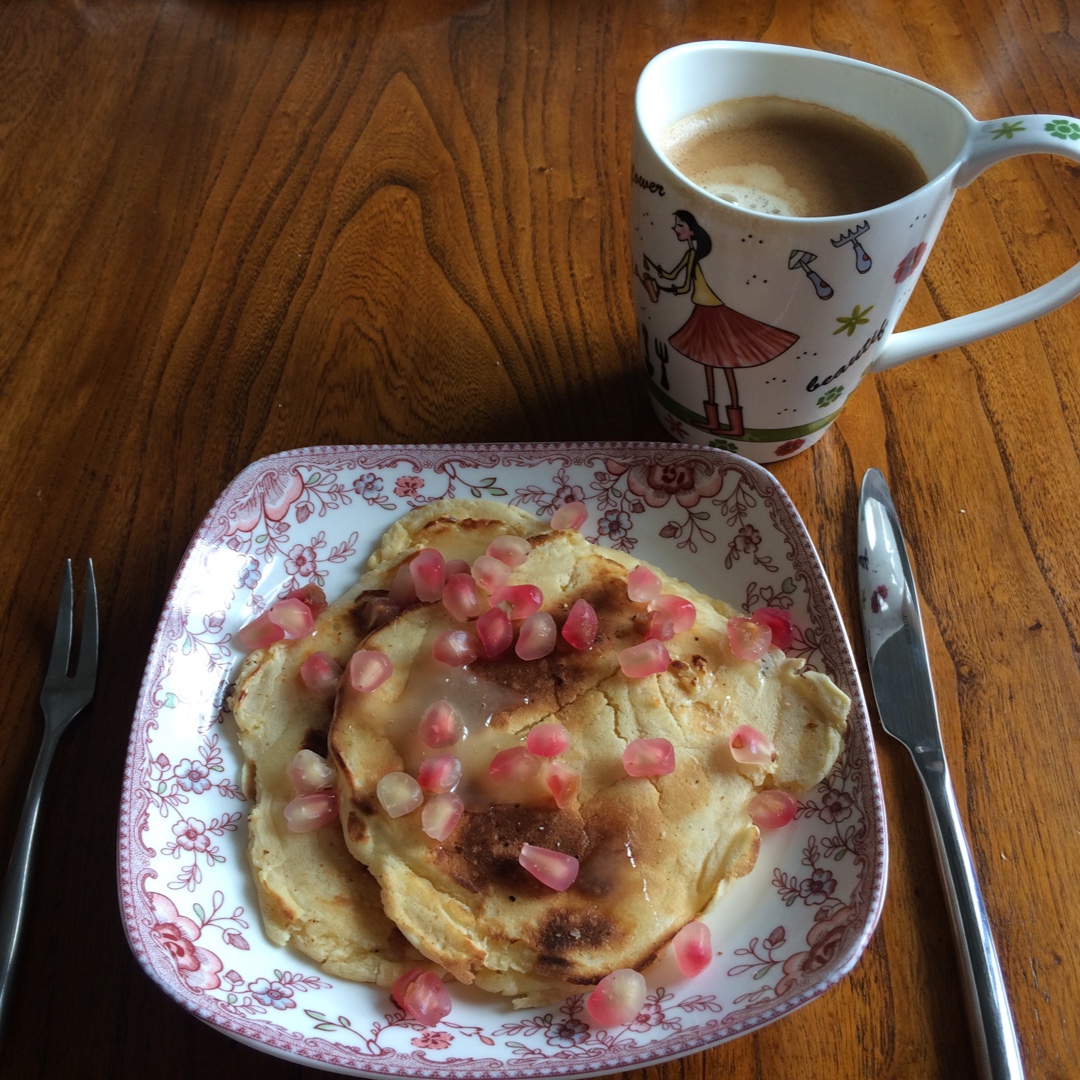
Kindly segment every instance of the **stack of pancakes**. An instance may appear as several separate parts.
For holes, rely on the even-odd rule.
[[[248,656],[239,675],[232,707],[254,784],[249,849],[267,933],[278,944],[290,941],[334,975],[386,985],[409,967],[433,966],[458,980],[512,996],[519,1005],[536,1004],[595,983],[615,968],[647,969],[682,926],[704,913],[726,884],[754,867],[760,837],[746,806],[763,786],[803,792],[828,774],[841,747],[849,699],[829,679],[772,648],[760,662],[739,661],[730,650],[725,623],[735,611],[655,569],[663,588],[695,603],[696,624],[665,643],[672,661],[665,672],[632,680],[621,672],[617,653],[645,638],[647,606],[628,599],[626,574],[641,561],[589,543],[575,531],[555,531],[516,508],[481,500],[445,500],[411,511],[387,531],[360,582],[321,616],[312,638],[279,643]],[[576,600],[586,599],[598,613],[599,633],[591,649],[577,651],[560,638],[549,656],[525,662],[512,651],[452,669],[431,657],[433,639],[458,624],[439,602],[389,608],[385,595],[400,565],[426,546],[470,562],[504,532],[527,538],[532,551],[509,581],[537,585],[558,627]],[[422,831],[420,811],[390,818],[376,796],[376,784],[389,771],[415,774],[424,756],[453,752],[463,761],[461,821],[444,842],[432,840]],[[490,781],[486,766],[496,751],[524,744],[530,728],[557,719],[572,738],[561,760],[581,774],[580,791],[560,809],[541,782]],[[294,793],[285,771],[296,750],[306,747],[327,754],[336,771],[342,821],[311,833],[289,833],[281,811]],[[343,664],[360,645],[390,657],[394,674],[372,693],[359,693],[344,678],[333,702],[315,700],[300,681],[299,666],[314,651],[328,652]],[[579,877],[560,893],[533,878],[517,861],[524,843],[578,858]],[[461,712],[467,733],[457,745],[436,750],[420,743],[416,730],[427,706],[444,697]],[[622,750],[638,738],[666,738],[675,747],[675,770],[661,777],[630,777],[623,768]],[[728,737],[743,723],[756,728],[776,745],[777,760],[769,767],[738,765],[731,756]]]

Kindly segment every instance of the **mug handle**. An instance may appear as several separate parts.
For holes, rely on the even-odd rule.
[[[1080,294],[1080,262],[1047,283],[1011,300],[938,323],[894,334],[887,340],[878,357],[868,368],[868,372],[879,372],[913,359],[971,343],[1039,317],[1063,305]],[[1080,161],[1080,119],[1046,114],[1035,114],[1009,117],[980,123],[971,138],[966,158],[956,177],[956,187],[965,187],[990,166],[1008,158],[1031,153],[1050,153]]]

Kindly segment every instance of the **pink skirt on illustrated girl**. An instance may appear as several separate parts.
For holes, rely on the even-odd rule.
[[[714,367],[731,368],[757,366],[769,362],[785,351],[798,339],[797,335],[751,318],[725,306],[708,306],[695,304],[692,312],[685,324],[670,337],[669,341],[679,352],[698,363]]]

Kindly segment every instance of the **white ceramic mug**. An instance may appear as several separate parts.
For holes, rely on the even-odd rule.
[[[1055,153],[1080,161],[1080,121],[1060,115],[1027,115],[979,122],[954,98],[925,83],[880,67],[821,52],[752,42],[714,41],[681,45],[657,55],[645,68],[637,85],[632,165],[631,227],[639,337],[657,416],[677,440],[730,449],[759,462],[776,461],[809,447],[824,434],[864,374],[983,338],[1040,316],[1080,294],[1080,264],[1016,299],[941,323],[893,334],[893,328],[910,296],[955,193],[992,164],[1019,154]],[[825,105],[896,137],[914,153],[929,180],[915,191],[885,206],[844,217],[792,217],[759,213],[721,200],[677,172],[660,147],[669,125],[717,102],[768,95]],[[695,336],[683,329],[696,312],[692,289],[662,291],[688,250],[712,249],[697,265],[710,292],[760,338],[748,352],[734,357],[717,335],[715,346],[699,333],[694,358],[678,350]],[[712,244],[698,243],[703,228]],[[692,214],[693,230],[680,214]]]

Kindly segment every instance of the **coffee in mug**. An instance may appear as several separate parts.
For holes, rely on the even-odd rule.
[[[920,188],[928,178],[912,151],[898,139],[847,114],[808,102],[772,96],[737,99],[715,103],[675,122],[663,134],[659,144],[674,167],[699,186],[723,201],[759,212],[800,217],[819,217],[860,213],[897,200]]]

